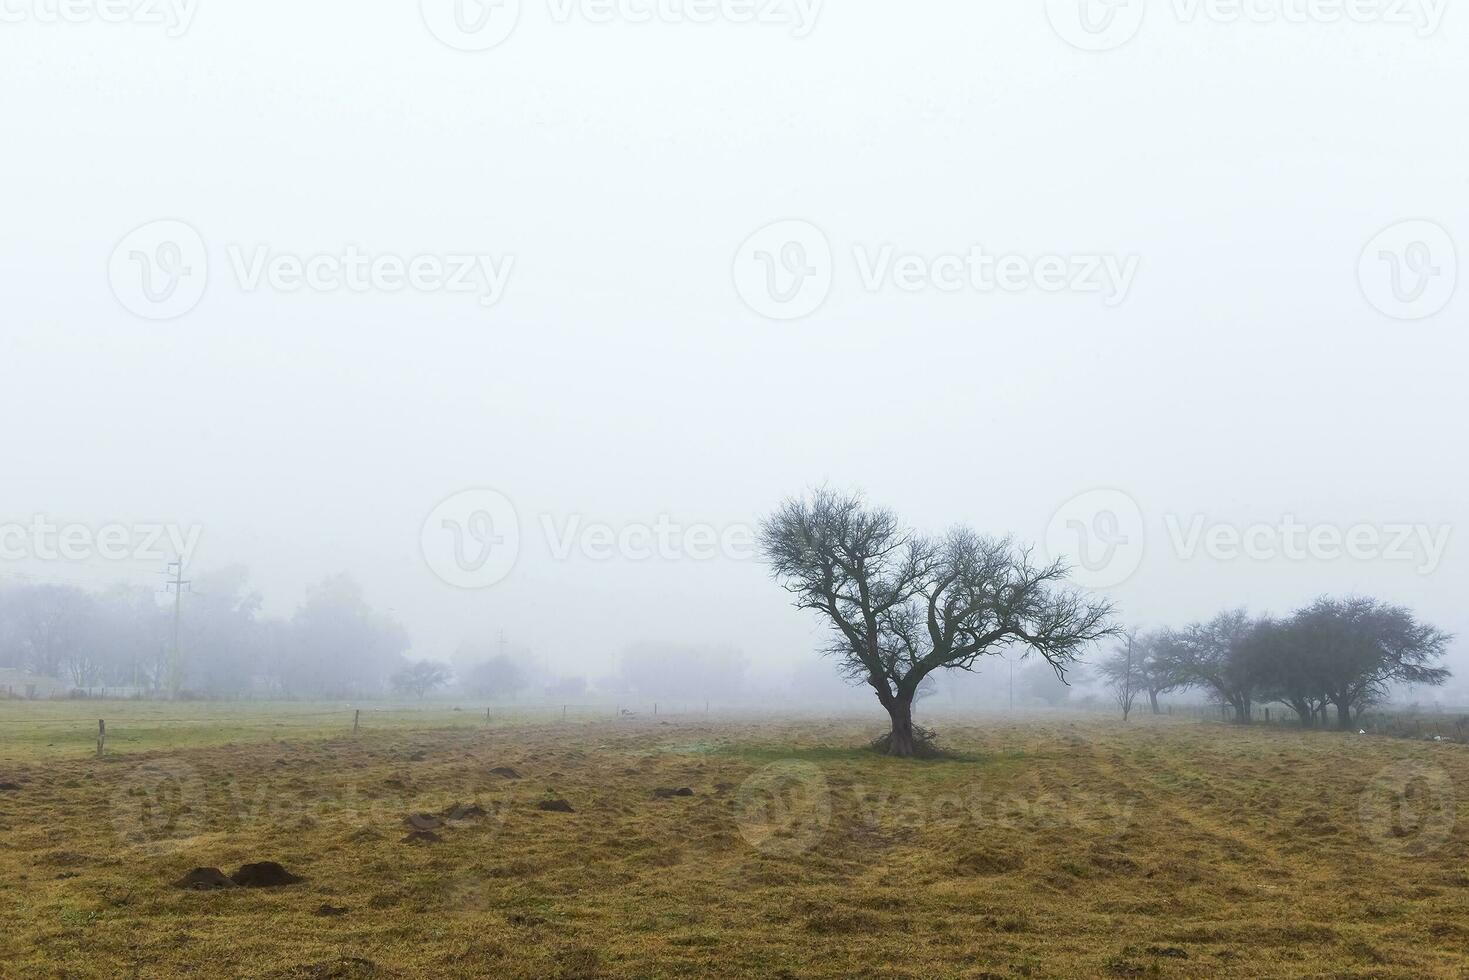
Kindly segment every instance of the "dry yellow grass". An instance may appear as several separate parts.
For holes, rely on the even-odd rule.
[[[582,724],[386,731],[175,747],[93,759],[21,742],[0,743],[0,779],[21,785],[0,795],[0,975],[7,977],[686,977],[1469,976],[1469,837],[1451,812],[1452,788],[1469,786],[1469,751],[1462,747],[1193,723],[1068,721],[941,723],[953,760],[903,763],[859,750],[879,726],[848,722],[718,723],[644,720]],[[195,866],[235,867],[257,860],[277,860],[308,881],[283,889],[186,893],[168,884]],[[403,844],[405,815],[476,801],[487,815],[448,826],[437,845]],[[543,812],[536,804],[551,796],[569,801],[575,813]],[[655,789],[683,787],[695,795],[658,800]],[[493,775],[496,766],[514,766],[522,779]]]

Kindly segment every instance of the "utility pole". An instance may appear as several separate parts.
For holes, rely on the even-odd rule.
[[[1126,638],[1127,642],[1126,649],[1126,674],[1124,686],[1124,723],[1128,720],[1132,706],[1133,694],[1132,686],[1134,673],[1133,668],[1133,656],[1135,631],[1129,631]]]
[[[191,585],[190,581],[182,580],[183,562],[182,558],[169,564],[167,574],[172,577],[166,583],[165,592],[172,592],[175,599],[173,630],[173,646],[170,662],[169,678],[170,698],[177,699],[181,690],[183,671],[182,657],[180,641],[181,599],[184,590]]]
[[[497,640],[500,656],[503,658],[506,654],[506,649],[508,645],[503,628],[499,630],[498,641]]]

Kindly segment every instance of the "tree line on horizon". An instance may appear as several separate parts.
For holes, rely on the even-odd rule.
[[[1440,663],[1453,636],[1416,619],[1410,610],[1367,597],[1321,598],[1286,617],[1252,616],[1243,609],[1225,611],[1206,621],[1175,629],[1129,632],[1100,667],[1101,675],[1126,720],[1136,701],[1146,694],[1153,714],[1159,713],[1159,695],[1189,689],[1204,689],[1214,702],[1228,707],[1237,723],[1250,724],[1255,705],[1280,704],[1291,709],[1302,726],[1353,729],[1369,707],[1386,701],[1396,685],[1441,686],[1452,676]]]
[[[748,686],[749,659],[738,649],[720,644],[643,641],[623,648],[611,673],[596,678],[553,670],[525,646],[483,636],[467,636],[445,660],[413,659],[409,633],[389,615],[371,608],[360,586],[348,575],[331,576],[312,588],[291,615],[268,615],[245,567],[230,566],[196,575],[192,591],[182,596],[175,635],[174,600],[152,588],[120,584],[99,589],[24,580],[0,580],[0,666],[55,682],[55,692],[83,696],[101,690],[143,697],[226,698],[244,695],[270,698],[334,700],[383,697],[392,694],[424,697],[443,688],[480,700],[512,702],[527,694],[563,702],[582,702],[592,696],[692,702],[735,695]]]
[[[312,589],[290,617],[265,615],[261,595],[249,588],[246,570],[233,566],[196,578],[193,592],[183,595],[176,626],[174,604],[151,588],[118,585],[95,592],[65,583],[0,582],[0,664],[59,681],[72,691],[87,692],[99,687],[125,688],[155,696],[211,696],[252,692],[297,697],[356,697],[379,690],[401,665],[410,645],[407,631],[392,618],[371,608],[358,584],[346,574],[329,577]]]

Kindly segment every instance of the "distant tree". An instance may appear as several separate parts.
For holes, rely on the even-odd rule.
[[[1450,677],[1450,671],[1439,665],[1453,636],[1430,625],[1418,622],[1409,610],[1367,598],[1321,599],[1295,615],[1289,635],[1302,660],[1320,673],[1317,689],[1336,710],[1338,728],[1349,730],[1365,707],[1386,696],[1393,684],[1443,685]]]
[[[258,683],[268,684],[268,659],[261,613],[264,598],[250,586],[248,570],[242,566],[231,566],[194,575],[194,587],[182,605],[182,648],[184,652],[184,686],[190,690],[214,693],[228,693],[249,690]]]
[[[1064,674],[1058,672],[1045,659],[1030,663],[1021,670],[1018,680],[1018,686],[1022,694],[1051,708],[1059,708],[1069,700],[1073,691],[1071,682],[1082,680],[1080,668],[1071,668]]]
[[[409,645],[403,627],[368,608],[360,590],[347,576],[332,577],[313,590],[289,621],[264,617],[259,594],[248,588],[248,572],[238,566],[192,575],[195,589],[183,598],[179,630],[184,688],[194,693],[231,694],[257,687],[278,695],[334,696],[381,693]],[[0,666],[15,666],[66,682],[75,688],[128,687],[159,693],[171,687],[174,650],[173,604],[161,605],[154,589],[120,585],[93,592],[70,586],[0,582]]]
[[[1222,613],[1206,623],[1195,623],[1182,630],[1166,632],[1159,640],[1159,659],[1161,668],[1184,684],[1205,686],[1219,702],[1233,708],[1236,723],[1249,724],[1252,719],[1253,704],[1258,692],[1260,677],[1246,650],[1246,642],[1259,624],[1242,609]]]
[[[332,697],[366,695],[380,692],[391,676],[400,668],[409,645],[408,635],[398,623],[370,609],[357,582],[344,574],[329,578],[315,588],[293,616],[276,652],[277,660],[273,667],[284,693]]]
[[[818,613],[831,627],[833,641],[828,649],[849,678],[870,685],[891,719],[888,752],[905,757],[916,753],[911,708],[921,682],[937,668],[971,670],[979,660],[1018,645],[1040,654],[1060,677],[1088,645],[1114,633],[1109,602],[1087,600],[1065,586],[1066,564],[1033,565],[1030,552],[1007,539],[991,539],[960,528],[939,539],[926,538],[902,526],[891,511],[868,507],[861,497],[822,489],[805,499],[790,499],[763,523],[760,542],[775,577],[794,597],[796,607]]]
[[[936,677],[931,674],[921,681],[915,692],[913,700],[913,710],[915,714],[918,706],[921,702],[930,698],[938,692],[938,685]]]
[[[453,678],[453,672],[447,664],[430,661],[420,661],[405,666],[393,674],[391,681],[393,688],[400,693],[411,693],[422,699],[431,691],[448,683]]]
[[[1135,658],[1141,688],[1148,696],[1151,713],[1157,715],[1162,713],[1159,701],[1159,696],[1189,686],[1188,679],[1178,674],[1163,656],[1164,633],[1157,631],[1137,631],[1133,637]]]
[[[1306,631],[1297,617],[1289,620],[1261,619],[1242,643],[1239,654],[1249,675],[1254,678],[1258,699],[1283,704],[1295,711],[1301,724],[1312,727],[1326,702],[1324,691],[1324,667],[1314,646],[1306,637]]]
[[[561,678],[547,685],[545,691],[547,696],[553,698],[580,698],[585,696],[588,686],[586,678],[582,676],[572,676]]]
[[[5,608],[6,632],[14,665],[42,676],[68,680],[77,686],[85,686],[93,671],[93,655],[89,647],[96,630],[94,624],[96,600],[91,594],[75,586],[27,583],[8,587],[5,591]]]
[[[1128,721],[1135,702],[1145,688],[1145,673],[1143,665],[1144,652],[1137,631],[1128,631],[1119,647],[1100,666],[1100,673],[1113,700],[1122,711],[1124,722]]]
[[[499,700],[510,700],[526,688],[529,682],[526,671],[518,661],[506,654],[497,654],[470,667],[463,677],[463,687],[477,697]]]

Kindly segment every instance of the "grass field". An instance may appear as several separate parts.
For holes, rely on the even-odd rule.
[[[844,721],[629,720],[484,726],[466,713],[385,714],[354,737],[341,706],[40,705],[0,704],[0,781],[19,788],[0,791],[0,975],[7,977],[840,977],[1311,976],[1424,977],[1469,975],[1469,832],[1452,810],[1456,787],[1469,786],[1469,749],[1454,745],[1147,719],[1130,724],[1068,719],[940,722],[952,760],[892,761],[859,748],[881,725]],[[307,880],[281,889],[179,890],[169,884],[198,865],[233,869],[263,860],[278,861]],[[477,803],[484,812],[434,828],[438,843],[404,843],[410,815]],[[116,752],[92,758],[97,715],[115,716]],[[541,810],[548,799],[566,800],[573,813]],[[685,788],[694,795],[658,798],[656,790]]]

